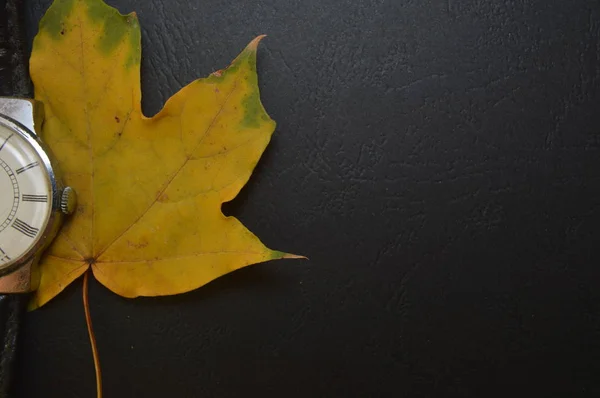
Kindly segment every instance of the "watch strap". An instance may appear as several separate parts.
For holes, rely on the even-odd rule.
[[[28,65],[25,45],[23,0],[0,0],[0,96],[7,96],[32,98],[32,87],[28,72]],[[22,294],[12,294],[8,295],[0,295],[0,398],[9,397],[13,370],[16,356],[18,333],[21,319],[24,313],[27,296]]]
[[[24,0],[0,0],[0,96],[10,96],[28,98],[32,98],[32,85],[29,77],[28,68],[28,58],[26,52],[24,22]]]
[[[0,295],[0,394],[0,398],[5,398],[9,396],[16,354],[18,334],[22,316],[25,310],[26,300],[27,296],[23,294],[11,294],[9,295]]]

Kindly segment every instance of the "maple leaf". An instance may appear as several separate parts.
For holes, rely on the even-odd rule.
[[[41,21],[39,32],[34,41],[30,67],[36,98],[44,103],[46,118],[41,135],[56,157],[65,183],[77,190],[79,202],[77,213],[69,219],[42,259],[36,273],[39,284],[30,308],[45,304],[91,267],[94,276],[105,286],[123,297],[170,295],[193,290],[224,274],[248,265],[274,259],[295,257],[266,247],[236,219],[222,215],[221,203],[232,200],[246,183],[271,137],[275,126],[260,102],[256,70],[256,52],[261,36],[252,41],[227,69],[190,83],[169,99],[162,110],[152,118],[146,118],[141,112],[140,66],[140,30],[136,14],[123,15],[100,0],[55,0]]]

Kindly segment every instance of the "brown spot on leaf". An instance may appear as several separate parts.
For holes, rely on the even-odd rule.
[[[131,247],[138,249],[140,249],[144,248],[148,246],[148,242],[146,241],[142,241],[138,243],[132,242],[128,240],[127,243],[128,246]]]
[[[167,194],[163,192],[163,193],[160,194],[157,200],[160,202],[165,202],[169,200],[169,198]]]
[[[222,75],[223,70],[222,72],[222,70],[218,70],[214,72],[211,74],[217,77],[221,77]]]
[[[115,121],[118,123],[120,123],[120,118],[117,116],[115,116]]]

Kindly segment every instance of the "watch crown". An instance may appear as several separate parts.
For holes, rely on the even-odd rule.
[[[65,214],[71,214],[75,211],[77,204],[77,197],[75,191],[70,187],[64,187],[61,197],[60,206],[61,211]]]

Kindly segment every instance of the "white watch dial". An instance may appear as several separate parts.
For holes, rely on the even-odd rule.
[[[0,124],[0,268],[3,268],[19,260],[31,250],[41,238],[52,213],[52,188],[47,170],[44,162],[31,143],[18,132]]]

